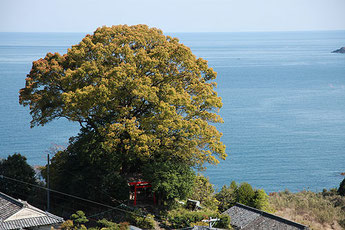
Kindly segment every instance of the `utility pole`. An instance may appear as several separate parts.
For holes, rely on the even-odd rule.
[[[49,169],[50,161],[49,152],[47,155],[47,210],[49,213],[50,209],[50,188],[49,173]]]

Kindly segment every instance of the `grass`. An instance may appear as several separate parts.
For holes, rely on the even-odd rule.
[[[333,189],[329,191],[325,190],[320,193],[316,193],[309,191],[304,191],[296,193],[292,193],[288,191],[270,194],[269,199],[271,205],[276,210],[275,214],[283,217],[306,225],[315,230],[322,229],[334,229],[338,230],[345,229],[345,198],[336,194],[336,190]]]

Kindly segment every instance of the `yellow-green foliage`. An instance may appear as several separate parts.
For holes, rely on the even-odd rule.
[[[192,211],[184,208],[179,208],[169,211],[167,217],[168,225],[170,225],[170,227],[175,229],[195,226],[201,224],[203,219],[204,220],[211,218],[209,217],[215,218],[219,218],[220,220],[215,227],[229,229],[230,227],[230,217],[226,215],[220,215],[217,211],[207,210]]]
[[[155,228],[155,224],[154,215],[149,214],[145,215],[144,214],[140,209],[133,211],[129,214],[128,214],[127,218],[132,225],[133,223],[133,225],[143,229],[153,229]]]
[[[75,213],[71,215],[71,220],[68,220],[64,222],[61,226],[61,229],[66,230],[85,230],[87,229],[84,224],[88,222],[89,221],[86,217],[84,212],[80,210]]]
[[[335,221],[342,225],[345,220],[345,198],[335,194],[330,194],[326,192],[322,193],[316,193],[309,191],[304,191],[296,193],[291,193],[287,191],[283,192],[270,194],[269,200],[274,209],[281,215],[285,215],[284,217],[312,226],[315,229],[319,229],[324,225],[332,225]]]
[[[163,35],[161,30],[143,25],[130,26],[124,25],[98,28],[92,35],[88,35],[78,44],[71,47],[65,55],[48,53],[46,57],[33,62],[32,68],[26,79],[26,86],[20,92],[20,103],[25,106],[29,106],[33,118],[31,125],[43,125],[54,119],[63,117],[78,122],[84,127],[102,136],[103,140],[103,147],[110,152],[120,153],[127,159],[131,157],[146,160],[164,156],[166,160],[177,159],[194,166],[200,166],[205,163],[217,164],[219,159],[226,159],[225,146],[220,140],[222,134],[211,124],[223,121],[217,113],[222,106],[221,99],[214,90],[216,74],[213,69],[208,67],[207,61],[195,57],[189,48],[180,43],[178,39]]]
[[[141,228],[146,229],[154,229],[155,225],[155,223],[154,216],[150,214],[149,214],[145,216],[137,216],[134,218],[135,222],[135,225]]]
[[[198,174],[195,178],[192,192],[191,199],[200,201],[201,205],[211,210],[216,210],[218,209],[219,201],[215,198],[214,189],[214,185],[210,183],[209,178],[206,177],[200,174]]]
[[[255,207],[255,208],[268,212],[272,212],[274,211],[272,207],[270,206],[269,201],[269,197],[263,189],[258,189],[255,191],[255,195],[253,199],[253,203]]]
[[[220,213],[225,211],[236,204],[236,203],[240,203],[246,205],[268,212],[273,212],[272,208],[269,203],[268,199],[268,195],[266,193],[263,189],[253,189],[251,185],[245,182],[238,185],[233,180],[228,188],[225,184],[222,188],[215,196],[219,202],[219,206],[218,206]]]
[[[94,229],[96,230],[100,229],[101,230],[128,230],[129,228],[129,223],[125,222],[119,223],[119,224],[109,221],[105,219],[102,219],[97,222],[100,227]]]
[[[63,230],[87,230],[88,228],[82,223],[87,223],[88,221],[83,211],[77,211],[76,213],[71,215],[71,220],[67,220],[59,227]],[[117,224],[117,223],[112,222],[105,219],[104,219],[97,221],[98,226],[96,227],[90,228],[88,229],[91,230],[128,230],[129,228],[129,223],[125,222]]]
[[[67,220],[61,224],[60,228],[63,230],[70,230],[74,229],[74,225],[72,220]]]

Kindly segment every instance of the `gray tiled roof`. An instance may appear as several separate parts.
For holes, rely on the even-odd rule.
[[[231,220],[231,224],[235,229],[252,230],[263,230],[270,229],[275,230],[273,229],[280,230],[297,230],[301,229],[305,230],[309,229],[308,227],[303,225],[283,218],[251,207],[247,206],[238,203],[223,213],[230,216]]]
[[[252,222],[260,216],[260,213],[254,212],[248,209],[242,207],[238,205],[236,205],[231,208],[225,211],[224,214],[228,214],[230,216],[231,220],[231,225],[241,227],[245,226]]]
[[[52,218],[51,216],[42,216],[44,217],[25,218],[26,219],[13,220],[4,222],[0,222],[0,229],[3,230],[8,230],[25,228],[39,226],[49,225],[53,225],[59,223],[60,223],[64,220],[60,220],[56,218]]]
[[[4,220],[11,216],[17,212],[22,208],[23,204],[20,202],[0,192],[0,221]]]
[[[39,226],[50,225],[54,225],[63,222],[63,218],[54,215],[48,212],[43,211],[28,204],[27,202],[15,199],[5,194],[0,192],[0,230],[8,230],[26,228]],[[41,213],[38,215],[33,217],[25,218],[9,218],[20,211],[24,208],[31,211],[37,213]]]

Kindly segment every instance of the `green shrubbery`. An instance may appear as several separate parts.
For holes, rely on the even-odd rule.
[[[120,224],[114,223],[105,219],[102,219],[97,222],[100,227],[101,230],[129,230],[129,224],[128,222],[118,223]],[[96,227],[95,230],[97,229]],[[93,229],[88,229],[91,230]]]
[[[219,207],[219,211],[221,212],[225,211],[237,203],[239,203],[259,209],[268,212],[272,212],[272,208],[271,208],[269,203],[268,196],[263,189],[253,189],[251,185],[245,182],[238,185],[233,180],[228,188],[225,184],[222,188],[220,192],[215,195],[216,199],[220,202]]]
[[[88,230],[86,229],[93,230],[128,230],[129,228],[129,223],[125,222],[121,223],[118,224],[104,219],[97,221],[97,227],[88,228],[83,224],[85,224],[89,221],[85,215],[86,214],[82,211],[77,211],[76,213],[71,215],[71,220],[67,220],[59,227],[63,230]]]
[[[268,196],[263,189],[253,189],[251,185],[245,182],[237,185],[235,181],[232,181],[229,187],[225,185],[222,188],[219,193],[215,194],[213,186],[209,181],[209,179],[200,174],[195,177],[193,191],[191,197],[191,199],[200,201],[201,205],[206,208],[211,210],[223,212],[238,203],[250,206],[268,212],[273,212],[269,204]]]
[[[132,215],[131,222],[136,226],[143,229],[154,229],[155,225],[154,215],[148,214],[146,215]]]
[[[201,220],[209,219],[210,217],[215,218],[219,218],[220,220],[215,226],[215,227],[222,228],[230,228],[230,217],[226,215],[222,215],[217,212],[218,211],[206,210],[192,211],[184,208],[180,208],[178,209],[172,210],[168,212],[167,218],[169,227],[176,229],[180,228],[191,227],[197,225],[207,225]]]
[[[152,190],[155,192],[158,203],[167,207],[171,206],[175,199],[186,199],[191,193],[195,176],[195,172],[187,165],[176,162],[162,161],[164,162],[151,162],[144,167],[143,171],[145,179],[151,182],[152,186]]]
[[[206,177],[200,174],[199,174],[195,177],[194,184],[192,191],[192,196],[191,194],[190,199],[196,200],[200,201],[201,205],[206,208],[212,210],[216,211],[218,208],[219,202],[216,198],[214,193],[215,191],[214,189],[214,185],[210,183],[209,178]]]

